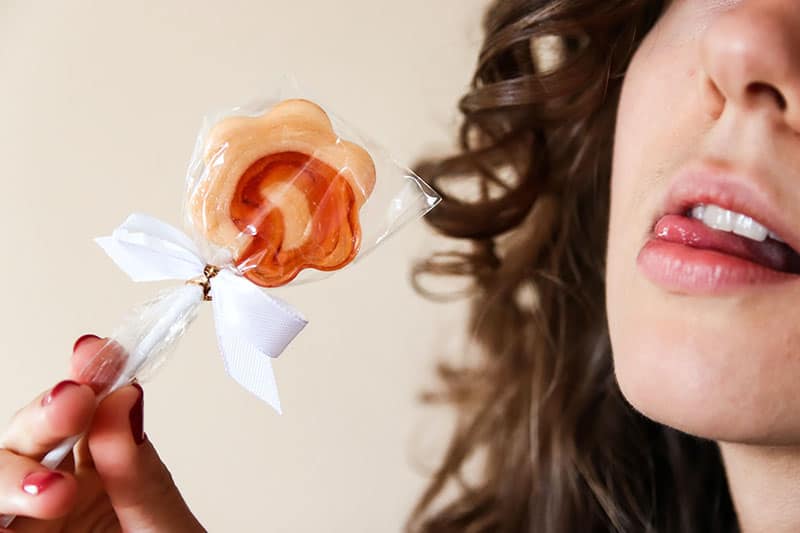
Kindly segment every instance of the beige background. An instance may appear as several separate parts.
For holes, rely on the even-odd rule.
[[[207,111],[256,97],[278,73],[289,72],[334,104],[338,113],[388,147],[398,161],[409,163],[420,153],[450,146],[456,123],[455,102],[467,84],[480,41],[479,20],[485,3],[478,0],[197,1],[141,2],[0,0],[0,174],[3,186],[0,224],[3,228],[0,415],[7,418],[28,399],[63,376],[73,339],[84,332],[108,333],[128,307],[149,298],[159,287],[130,283],[90,240],[108,232],[131,211],[144,211],[178,224],[184,169],[202,116]],[[281,294],[304,311],[312,323],[276,364],[285,412],[281,418],[227,379],[215,347],[208,308],[168,364],[146,388],[145,426],[196,513],[212,532],[397,531],[424,483],[419,464],[434,464],[444,430],[441,417],[415,404],[415,395],[430,381],[437,346],[457,344],[461,308],[428,303],[413,293],[408,283],[409,264],[432,247],[435,242],[420,222],[394,238],[360,264],[325,281]]]

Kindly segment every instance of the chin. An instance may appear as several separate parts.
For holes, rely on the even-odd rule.
[[[741,300],[706,300],[671,294],[637,283],[617,284],[609,280],[607,297],[610,335],[617,381],[626,400],[638,411],[650,419],[694,436],[710,440],[766,445],[800,444],[800,386],[793,377],[800,375],[800,336],[786,320],[776,320],[775,312],[767,313]]]

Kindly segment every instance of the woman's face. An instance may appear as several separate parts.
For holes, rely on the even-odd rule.
[[[607,306],[616,373],[623,393],[633,406],[651,418],[684,431],[715,440],[769,444],[800,443],[800,279],[796,249],[800,249],[800,6],[796,0],[674,0],[638,49],[625,79],[618,115],[611,190],[612,197],[607,262]],[[767,231],[792,244],[792,248],[773,239]]]

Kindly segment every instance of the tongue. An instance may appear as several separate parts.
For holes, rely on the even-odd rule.
[[[790,247],[777,241],[770,239],[760,242],[725,231],[712,229],[697,219],[676,215],[666,215],[657,222],[654,232],[657,237],[664,240],[683,244],[697,248],[708,249],[738,257],[778,271],[787,272],[800,272],[800,256]]]

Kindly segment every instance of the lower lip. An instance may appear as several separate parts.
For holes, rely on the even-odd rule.
[[[692,247],[683,243],[669,241],[656,237],[651,237],[640,250],[637,259],[637,265],[648,279],[668,291],[696,295],[720,295],[758,286],[800,280],[800,276],[794,274],[777,271],[738,257],[711,250]]]

